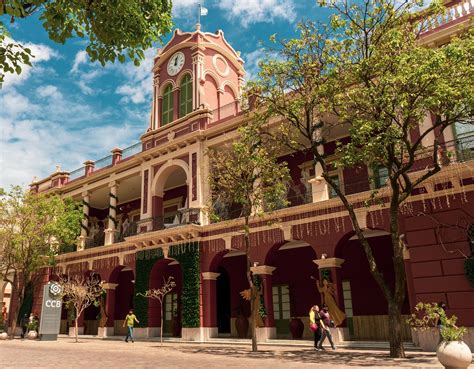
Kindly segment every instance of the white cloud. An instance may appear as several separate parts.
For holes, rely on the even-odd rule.
[[[172,3],[173,8],[172,9],[173,17],[183,18],[194,17],[194,22],[197,20],[198,4],[202,4],[204,7],[203,1],[197,0],[174,0]]]
[[[153,47],[145,51],[145,60],[142,61],[139,67],[134,66],[133,62],[128,62],[117,66],[117,71],[125,77],[124,83],[118,86],[115,92],[123,97],[122,102],[127,103],[131,102],[135,104],[140,104],[151,101],[151,95],[153,82],[152,69],[156,51]]]
[[[233,20],[238,20],[243,27],[247,27],[251,24],[261,22],[272,22],[277,18],[283,19],[292,22],[296,19],[296,11],[292,0],[221,0],[218,5],[218,7],[227,12]]]
[[[90,106],[81,102],[63,95],[56,86],[46,85],[36,89],[34,95],[30,98],[17,92],[14,88],[5,93],[0,93],[0,106],[5,107],[0,116],[0,187],[8,187],[12,184],[19,184],[26,187],[32,180],[34,176],[44,178],[53,172],[56,165],[60,164],[62,169],[73,170],[80,166],[84,160],[90,159],[95,160],[102,156],[106,156],[113,147],[120,146],[124,147],[138,140],[139,135],[145,131],[146,121],[136,119],[139,115],[135,112],[124,111],[124,117],[121,124],[114,125],[102,123],[110,116],[108,111],[98,113]],[[138,123],[135,125],[129,124],[130,120]]]
[[[82,64],[87,64],[88,59],[87,52],[83,50],[82,50],[78,52],[75,57],[72,69],[71,68],[71,73],[77,73],[79,70],[79,66]]]
[[[260,48],[253,51],[249,53],[243,55],[243,58],[245,62],[246,78],[246,80],[248,80],[256,78],[258,73],[259,69],[258,63],[265,58],[265,53],[264,49]]]
[[[29,78],[32,73],[37,73],[41,71],[41,69],[37,68],[38,64],[48,61],[55,58],[59,58],[60,56],[56,51],[47,46],[43,44],[25,43],[7,38],[6,43],[12,42],[21,44],[25,47],[30,49],[33,56],[30,60],[33,66],[33,67],[26,65],[22,65],[22,71],[20,75],[7,73],[3,84],[3,88],[9,87],[21,84]]]

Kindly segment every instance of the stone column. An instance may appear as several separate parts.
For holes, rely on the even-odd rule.
[[[108,227],[105,231],[105,245],[113,244],[114,242],[116,227],[116,216],[118,197],[117,198],[118,182],[114,181],[109,184],[110,191],[109,196],[109,212]]]
[[[208,272],[202,272],[202,328],[204,339],[212,337],[217,337],[218,333],[217,317],[216,280],[220,273]]]
[[[112,283],[103,283],[103,287],[106,291],[106,301],[105,310],[107,315],[107,319],[105,327],[99,327],[98,332],[98,337],[106,337],[114,335],[114,325],[115,321],[114,317],[115,313],[115,290],[118,284]]]
[[[79,238],[79,242],[77,247],[77,251],[81,251],[85,249],[87,237],[88,237],[89,229],[89,215],[90,203],[89,205],[90,196],[89,198],[90,193],[86,191],[82,193],[83,212],[83,216],[81,226],[81,234]]]
[[[257,340],[261,342],[268,341],[266,340],[276,338],[276,329],[274,319],[273,304],[272,281],[272,277],[273,271],[277,268],[270,266],[263,265],[251,267],[251,270],[254,275],[258,275],[261,277],[263,286],[263,295],[265,307],[267,315],[263,322],[265,326],[261,328],[257,328]]]
[[[340,269],[345,260],[340,258],[327,258],[323,257],[312,261],[318,266],[320,278],[319,279],[320,283],[322,283],[322,270],[329,270],[331,282],[335,285],[335,294],[334,298],[336,303],[340,310],[344,311],[344,303],[343,299],[342,286],[341,271]],[[347,323],[348,322],[344,321],[341,326],[335,328],[331,328],[334,343],[337,344],[345,340],[349,340],[349,331],[347,327]],[[323,302],[321,299],[321,305]]]
[[[329,199],[329,191],[328,184],[322,176],[323,170],[321,165],[318,162],[315,166],[315,174],[314,178],[313,178],[308,181],[311,185],[312,189],[312,197],[313,203]],[[318,154],[324,154],[324,146],[320,144],[317,148]],[[322,130],[318,129],[314,132],[318,139],[320,139],[321,131]]]

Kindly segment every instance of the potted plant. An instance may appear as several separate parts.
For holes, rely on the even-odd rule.
[[[235,327],[237,331],[238,338],[247,338],[248,334],[249,324],[248,318],[244,315],[243,311],[242,300],[241,303],[237,309],[237,313],[235,323]]]
[[[445,368],[455,368],[459,369],[466,368],[471,364],[472,356],[470,349],[461,339],[466,332],[466,328],[456,326],[457,317],[454,315],[448,318],[444,309],[439,304],[433,303],[418,303],[415,307],[415,311],[407,321],[415,330],[424,330],[438,328],[441,338],[436,350],[438,359]]]
[[[6,322],[4,320],[2,315],[0,315],[0,340],[5,340],[9,337],[8,336],[6,329]]]
[[[290,330],[293,339],[301,339],[303,335],[304,329],[304,324],[301,319],[296,317],[292,317],[290,323]]]
[[[37,332],[39,324],[37,319],[33,319],[33,320],[29,322],[27,327],[28,329],[28,337],[29,339],[33,339],[37,338],[38,334]]]

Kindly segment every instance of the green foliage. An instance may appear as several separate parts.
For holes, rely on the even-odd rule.
[[[187,244],[170,246],[169,253],[169,257],[177,260],[180,264],[182,270],[183,278],[181,301],[182,328],[196,328],[200,326],[200,266],[199,243],[197,242]]]
[[[28,317],[30,314],[32,310],[33,302],[33,290],[31,284],[29,284],[26,289],[25,296],[20,308],[19,311],[17,319],[17,323],[21,323],[22,318],[26,315]]]
[[[464,264],[464,270],[466,277],[472,286],[474,287],[474,256],[469,257],[471,258],[466,258]]]
[[[287,204],[286,197],[289,178],[289,170],[285,162],[279,163],[277,159],[280,147],[279,143],[262,133],[262,128],[257,122],[252,122],[239,128],[239,137],[226,147],[209,150],[211,173],[209,179],[212,194],[211,215],[218,217],[217,205],[225,204],[229,209],[234,203],[243,207],[241,216],[248,217],[253,214],[257,215],[280,208],[282,204]]]
[[[465,327],[456,327],[457,316],[453,315],[449,318],[448,318],[445,311],[436,303],[424,303],[420,302],[415,307],[415,311],[407,321],[410,326],[416,329],[424,330],[440,326],[440,333],[444,341],[456,341],[461,340],[466,331]]]
[[[262,319],[264,319],[267,315],[267,313],[265,305],[264,298],[262,294],[262,281],[261,276],[257,275],[253,275],[253,278],[254,284],[257,289],[260,293],[260,297],[259,314]]]
[[[6,73],[12,73],[20,74],[22,70],[22,65],[31,65],[30,58],[32,57],[31,50],[13,41],[3,22],[0,21],[0,88],[4,81]]]
[[[139,251],[136,256],[136,266],[135,289],[134,304],[133,302],[134,312],[140,322],[137,326],[141,327],[148,327],[148,299],[138,294],[145,294],[149,287],[150,274],[153,267],[156,262],[164,258],[163,252],[161,248],[158,249]]]
[[[99,61],[103,66],[107,62],[114,62],[117,58],[122,64],[128,57],[137,66],[144,57],[144,50],[152,47],[154,42],[162,41],[162,37],[170,31],[172,26],[171,10],[172,6],[171,0],[142,1],[138,0],[96,0],[92,1],[76,0],[5,0],[0,8],[0,15],[6,14],[12,21],[20,21],[36,12],[40,13],[39,18],[48,34],[49,38],[55,42],[63,44],[70,38],[83,38],[88,40],[86,51],[92,61]],[[6,72],[12,72],[12,68],[17,73],[21,72],[21,63],[28,64],[31,53],[20,45],[9,44],[5,43],[6,28],[0,23],[0,77]],[[8,52],[2,54],[2,48]]]

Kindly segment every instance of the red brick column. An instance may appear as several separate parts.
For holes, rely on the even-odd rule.
[[[202,327],[217,327],[217,313],[216,290],[216,280],[220,273],[208,272],[204,272],[200,275],[202,275]]]

